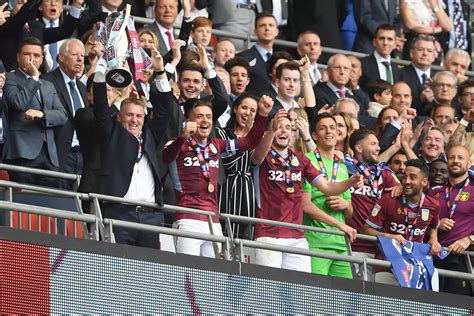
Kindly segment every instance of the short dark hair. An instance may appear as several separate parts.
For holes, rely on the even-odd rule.
[[[315,132],[317,126],[321,120],[328,118],[332,119],[335,123],[337,127],[337,122],[333,114],[323,112],[323,113],[317,115],[316,117],[313,121],[311,125],[311,132]]]
[[[295,61],[289,61],[279,65],[276,70],[276,78],[281,78],[283,70],[287,69],[290,70],[295,70],[300,71],[299,67],[299,63],[298,63]]]
[[[349,141],[349,145],[352,151],[355,152],[355,147],[358,143],[366,138],[371,135],[374,135],[375,137],[375,133],[371,130],[364,128],[363,129],[355,130],[351,135]]]
[[[406,157],[406,154],[404,150],[402,149],[401,149],[394,154],[388,159],[387,164],[390,164],[395,156],[400,155],[405,155]]]
[[[185,114],[186,118],[189,118],[190,115],[193,110],[194,109],[198,107],[204,106],[208,107],[212,110],[213,109],[212,104],[211,102],[206,101],[195,98],[193,98],[185,101],[185,102],[183,105],[185,109]]]
[[[414,167],[419,169],[425,178],[428,178],[429,176],[429,168],[427,164],[423,161],[419,159],[409,159],[411,160],[407,160],[407,161],[405,164],[406,167]]]
[[[470,78],[459,84],[457,92],[458,96],[461,97],[464,92],[467,88],[474,87],[474,78]]]
[[[382,24],[378,26],[375,31],[374,34],[373,38],[376,38],[378,34],[379,31],[394,31],[396,34],[396,29],[392,25],[386,24]]]
[[[235,56],[235,57],[227,61],[224,66],[225,69],[229,74],[230,75],[232,68],[238,66],[245,68],[247,72],[247,75],[250,75],[251,69],[247,60],[240,56]]]
[[[194,63],[188,63],[190,64],[183,65],[183,66],[180,70],[180,74],[181,74],[186,71],[195,71],[201,73],[201,74],[204,79],[205,74],[204,69],[200,66]]]
[[[285,51],[277,51],[276,53],[275,51],[267,62],[267,73],[271,79],[272,70],[274,66],[277,62],[280,59],[284,59],[288,61],[294,61],[294,59],[291,54]]]
[[[259,20],[268,17],[273,18],[275,21],[276,23],[276,19],[274,15],[267,11],[262,11],[256,15],[255,20],[254,27],[256,28]]]
[[[436,104],[432,109],[430,115],[431,118],[435,118],[433,117],[438,110],[438,109],[446,107],[447,108],[451,108],[454,114],[455,117],[456,113],[456,110],[451,104],[447,103],[438,103],[440,104]]]
[[[375,101],[375,94],[381,95],[385,90],[391,89],[392,85],[388,82],[382,79],[376,79],[374,80],[373,80],[368,83],[366,91],[372,101]]]
[[[41,48],[42,53],[44,48],[44,44],[42,41],[35,37],[28,37],[26,38],[25,38],[20,42],[18,50],[18,53],[21,52],[22,48],[27,45],[33,45],[38,46],[42,47]]]

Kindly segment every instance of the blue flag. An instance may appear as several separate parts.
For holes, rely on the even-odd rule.
[[[378,241],[380,247],[386,259],[390,261],[392,265],[392,271],[401,286],[405,287],[438,291],[439,286],[438,279],[438,272],[433,263],[433,257],[429,254],[431,246],[428,244],[407,241],[405,248],[397,240],[379,236]]]

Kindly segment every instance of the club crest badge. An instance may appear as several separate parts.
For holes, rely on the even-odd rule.
[[[461,201],[465,202],[469,200],[470,194],[469,192],[462,192],[461,196],[460,197],[460,201]]]
[[[377,204],[375,204],[373,208],[372,213],[371,213],[373,217],[377,216],[381,208],[381,206]]]
[[[422,209],[421,214],[421,218],[423,221],[427,221],[429,218],[429,209]]]

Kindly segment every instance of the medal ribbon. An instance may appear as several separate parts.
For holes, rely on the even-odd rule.
[[[294,159],[294,155],[289,153],[287,159],[284,158],[274,150],[272,148],[271,153],[272,157],[275,159],[284,167],[285,171],[285,182],[288,186],[289,187],[293,187],[293,182],[291,179],[291,160]],[[290,160],[290,156],[291,154],[291,158]]]
[[[322,160],[321,154],[320,153],[317,147],[314,151],[314,153],[320,167],[321,172],[327,177],[330,182],[336,182],[337,174],[338,174],[339,158],[335,153],[333,159],[332,175],[330,180],[329,178],[326,169]]]
[[[372,191],[377,195],[379,195],[378,183],[381,175],[382,173],[382,168],[378,164],[372,167],[371,169],[375,168],[375,171],[371,170],[367,167],[361,162],[354,158],[355,166],[358,171],[367,178],[372,188]]]
[[[210,171],[209,162],[210,158],[209,149],[209,145],[207,145],[202,149],[193,137],[189,136],[187,140],[190,144],[196,154],[202,173],[205,178],[210,180]]]
[[[418,208],[418,212],[416,217],[412,223],[410,225],[409,221],[409,217],[408,214],[409,210],[408,203],[406,198],[404,194],[402,198],[403,205],[403,209],[405,217],[405,236],[409,241],[413,241],[414,237],[413,235],[415,230],[415,225],[416,225],[422,209],[423,204],[425,199],[425,195],[422,193]]]
[[[456,209],[462,193],[465,188],[469,185],[469,178],[467,178],[465,182],[463,187],[459,190],[454,199],[454,202],[451,202],[450,195],[451,192],[453,188],[454,187],[448,184],[445,189],[445,196],[446,204],[449,210],[449,217],[451,220],[453,216]]]

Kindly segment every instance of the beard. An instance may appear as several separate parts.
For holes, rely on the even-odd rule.
[[[465,175],[467,170],[460,169],[460,171],[455,171],[449,170],[449,169],[448,167],[448,172],[450,177],[455,178],[461,177],[461,176]]]
[[[378,159],[375,159],[371,154],[364,152],[362,152],[362,157],[365,163],[367,163],[369,165],[378,163]]]

